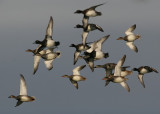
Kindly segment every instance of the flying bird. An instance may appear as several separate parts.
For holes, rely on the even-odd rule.
[[[79,56],[79,58],[83,58],[89,66],[92,72],[94,71],[94,61],[109,57],[109,54],[108,53],[104,53],[102,50],[102,44],[108,39],[110,35],[106,35],[108,36],[105,36],[94,42],[89,45],[91,47],[89,49],[85,51],[83,56]]]
[[[71,44],[70,47],[72,47],[76,48],[76,51],[74,53],[74,60],[73,64],[75,65],[78,60],[79,57],[82,51],[84,51],[90,48],[89,44],[88,46],[89,43],[86,43],[85,46],[83,44],[79,44],[75,45],[76,44]]]
[[[44,62],[47,69],[50,70],[53,68],[53,63],[54,59],[61,57],[60,56],[60,52],[59,51],[55,52],[53,52],[53,49],[51,49],[41,50],[38,54],[37,52],[38,48],[34,49],[36,50],[33,50],[29,49],[25,51],[27,52],[32,52],[34,55],[34,69],[33,73],[34,75],[37,71],[39,66],[40,60],[42,57],[44,60]],[[49,56],[50,56],[50,58],[46,57]]]
[[[96,5],[91,7],[84,10],[78,10],[74,13],[83,14],[84,16],[85,17],[90,17],[101,16],[102,14],[102,13],[95,10],[97,7],[102,5],[106,3],[101,3],[103,4]]]
[[[89,23],[84,26],[86,27],[82,26],[85,24],[82,25],[78,24],[73,28],[83,28],[82,36],[82,40],[84,46],[85,45],[87,37],[90,31],[98,30],[102,32],[104,32],[102,28],[98,25],[90,23]]]
[[[128,79],[124,77],[121,76],[121,68],[125,60],[126,56],[125,54],[118,62],[116,66],[115,65],[114,75],[110,75],[107,77],[105,77],[101,80],[106,80],[106,84],[105,85],[107,86],[111,80],[113,83],[120,83],[122,87],[124,87],[129,93],[130,91],[130,89],[127,83],[126,82]]]
[[[15,107],[19,106],[20,105],[24,102],[31,102],[35,100],[35,97],[31,96],[28,96],[27,93],[27,88],[25,79],[23,75],[21,73],[20,76],[20,94],[17,96],[12,95],[7,98],[13,98],[17,100],[18,100],[16,106]]]
[[[95,68],[104,68],[106,73],[106,77],[112,74],[112,73],[115,68],[116,64],[114,63],[107,63],[103,65],[96,65]],[[121,67],[121,76],[124,77],[129,75],[133,73],[131,72],[133,71],[125,70],[131,66],[123,66],[125,67]]]
[[[68,78],[69,78],[69,79],[73,85],[74,85],[77,90],[78,88],[78,83],[79,81],[83,81],[87,79],[86,78],[80,75],[80,70],[81,70],[87,65],[81,65],[83,66],[79,66],[73,69],[73,75],[64,75],[60,77]]]
[[[133,68],[133,71],[137,71],[138,73],[138,78],[143,87],[145,88],[145,85],[143,79],[143,75],[147,73],[153,72],[157,73],[159,72],[155,69],[149,66],[142,66],[138,68]]]
[[[129,28],[129,29],[125,31],[126,36],[122,37],[120,37],[116,40],[122,40],[126,41],[126,44],[129,48],[137,53],[138,52],[138,48],[136,46],[133,42],[141,37],[141,36],[137,34],[136,36],[133,32],[135,30],[136,26],[136,24],[135,24],[133,25]]]
[[[109,57],[109,54],[108,53],[104,53],[102,50],[102,44],[108,39],[110,35],[107,35],[103,37],[96,41],[91,44],[90,45],[91,49],[90,47],[87,51],[86,49],[86,53],[83,54],[87,55],[88,53],[92,53],[90,52],[95,51],[95,55],[94,60],[100,60],[100,59]]]
[[[59,45],[60,45],[60,42],[59,41],[55,41],[52,39],[53,29],[53,19],[51,15],[48,25],[48,26],[46,30],[46,34],[44,40],[42,41],[37,40],[33,43],[35,44],[39,44],[42,45],[38,48],[37,53],[38,53],[45,48],[50,48],[54,49],[55,48]]]

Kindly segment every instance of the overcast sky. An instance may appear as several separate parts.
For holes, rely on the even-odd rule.
[[[80,14],[73,14],[78,9],[85,9],[91,6],[106,2],[105,0],[26,0],[0,0],[0,51],[1,55],[0,64],[1,73],[0,86],[0,113],[5,114],[27,114],[31,113],[40,114],[83,114],[115,114],[119,113],[130,114],[152,114],[150,113],[159,114],[160,112],[160,102],[159,98],[160,94],[160,74],[153,73],[147,74],[143,77],[146,87],[144,90],[137,77],[137,72],[135,72],[129,76],[128,85],[130,86],[131,92],[129,93],[118,84],[111,83],[106,87],[104,87],[105,83],[102,79],[105,75],[104,69],[96,69],[92,73],[88,66],[81,71],[81,75],[87,78],[87,80],[79,83],[79,87],[78,91],[67,79],[60,77],[65,74],[72,75],[72,69],[79,65],[86,64],[84,60],[78,60],[77,64],[73,66],[73,56],[75,49],[68,46],[73,43],[77,44],[82,42],[81,36],[82,30],[73,28],[76,24],[80,24],[83,16]],[[113,62],[117,63],[125,53],[127,57],[124,66],[131,66],[131,68],[146,65],[150,66],[160,71],[159,59],[160,57],[159,51],[160,47],[159,43],[160,41],[159,35],[160,21],[160,0],[107,0],[107,3],[97,8],[97,10],[102,12],[102,16],[90,18],[90,23],[94,23],[100,25],[104,30],[104,32],[96,31],[90,32],[87,39],[87,42],[94,41],[106,35],[110,35],[109,39],[103,44],[103,51],[109,53],[110,57],[106,59],[100,60],[95,62],[95,65]],[[54,61],[54,68],[50,71],[47,70],[42,59],[39,68],[36,74],[32,76],[33,70],[33,54],[25,52],[26,49],[34,49],[38,45],[32,44],[36,40],[44,40],[45,32],[50,16],[53,16],[54,23],[53,32],[53,40],[62,42],[58,49],[62,52],[62,56]],[[20,79],[19,74],[23,74],[26,80],[28,89],[28,95],[37,97],[34,102],[24,103],[18,107],[15,107],[17,100],[7,98],[12,94],[15,95],[19,95],[19,87]],[[136,41],[135,42],[139,50],[138,54],[132,51],[125,45],[125,42],[115,40],[121,36],[125,36],[124,31],[134,24],[138,25],[134,33],[141,35],[141,39]]]

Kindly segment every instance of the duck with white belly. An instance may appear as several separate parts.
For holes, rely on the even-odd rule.
[[[143,87],[145,88],[145,85],[143,79],[143,75],[147,73],[153,72],[157,73],[159,72],[155,69],[149,66],[142,66],[138,68],[133,68],[133,71],[137,71],[138,73],[138,78]]]
[[[73,75],[64,75],[60,77],[68,78],[69,78],[69,79],[73,85],[74,85],[77,90],[78,88],[78,83],[79,81],[83,81],[87,79],[86,78],[80,75],[80,70],[81,70],[87,65],[81,65],[83,66],[79,66],[73,69]]]

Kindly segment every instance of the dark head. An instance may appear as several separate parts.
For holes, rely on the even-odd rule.
[[[138,69],[137,68],[133,68],[132,71],[138,71]]]
[[[76,45],[74,44],[72,44],[68,47],[76,47]]]
[[[58,42],[57,40],[55,43],[55,46],[59,46],[60,44],[59,40]]]
[[[83,13],[83,11],[82,10],[78,10],[73,13]]]
[[[83,26],[79,24],[78,24],[73,28],[83,28]]]
[[[104,53],[104,58],[108,58],[109,57],[109,53]]]
[[[42,44],[42,42],[38,40],[37,40],[32,44]]]

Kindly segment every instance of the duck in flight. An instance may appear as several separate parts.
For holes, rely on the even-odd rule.
[[[64,75],[60,77],[68,78],[69,78],[69,79],[73,85],[74,85],[77,90],[78,88],[78,83],[79,81],[83,81],[87,79],[85,77],[80,75],[80,70],[81,70],[87,65],[81,65],[83,66],[79,66],[73,69],[73,75]]]
[[[122,84],[120,85],[127,90],[129,93],[130,91],[130,89],[127,83],[126,82],[128,79],[124,77],[121,76],[121,68],[126,58],[126,55],[124,55],[118,62],[116,66],[115,65],[114,75],[110,75],[106,77],[105,77],[101,80],[106,80],[106,85],[105,83],[106,87],[109,83],[110,82]]]
[[[53,62],[55,59],[60,57],[61,53],[59,51],[53,52],[53,49],[51,49],[41,50],[38,54],[37,52],[38,48],[37,48],[34,50],[29,49],[25,51],[27,52],[32,52],[34,55],[34,68],[33,75],[37,72],[39,65],[41,57],[42,58],[43,58],[45,65],[48,70],[51,70],[53,67]],[[49,55],[50,57],[51,58],[48,57]]]
[[[15,107],[16,107],[20,105],[24,102],[31,102],[35,100],[35,97],[31,96],[28,96],[27,92],[27,88],[25,79],[23,75],[21,73],[20,76],[20,94],[17,96],[12,95],[7,98],[13,98],[17,100],[17,103]]]
[[[47,29],[46,28],[46,33],[45,37],[43,41],[36,40],[34,43],[35,44],[40,44],[39,49],[38,47],[37,53],[38,53],[44,49],[45,48],[52,48],[52,49],[56,48],[59,44],[60,46],[60,42],[59,41],[55,41],[52,39],[53,29],[53,20],[52,16],[51,16],[49,21]]]
[[[133,68],[133,71],[137,71],[138,73],[138,78],[143,87],[145,88],[145,85],[143,79],[143,75],[147,73],[153,72],[157,73],[159,72],[155,69],[149,66],[142,66],[138,68]]]
[[[126,41],[126,44],[129,48],[137,53],[138,52],[138,48],[136,46],[133,42],[141,37],[141,36],[137,34],[137,35],[132,32],[135,30],[136,26],[136,24],[133,25],[128,29],[125,31],[126,36],[122,37],[120,37],[116,40],[122,40]]]
[[[78,10],[74,12],[76,13],[85,15],[83,16],[85,17],[90,17],[101,16],[102,14],[102,13],[95,10],[98,6],[104,5],[106,3],[101,3],[103,4],[99,4],[91,7],[84,10]]]

